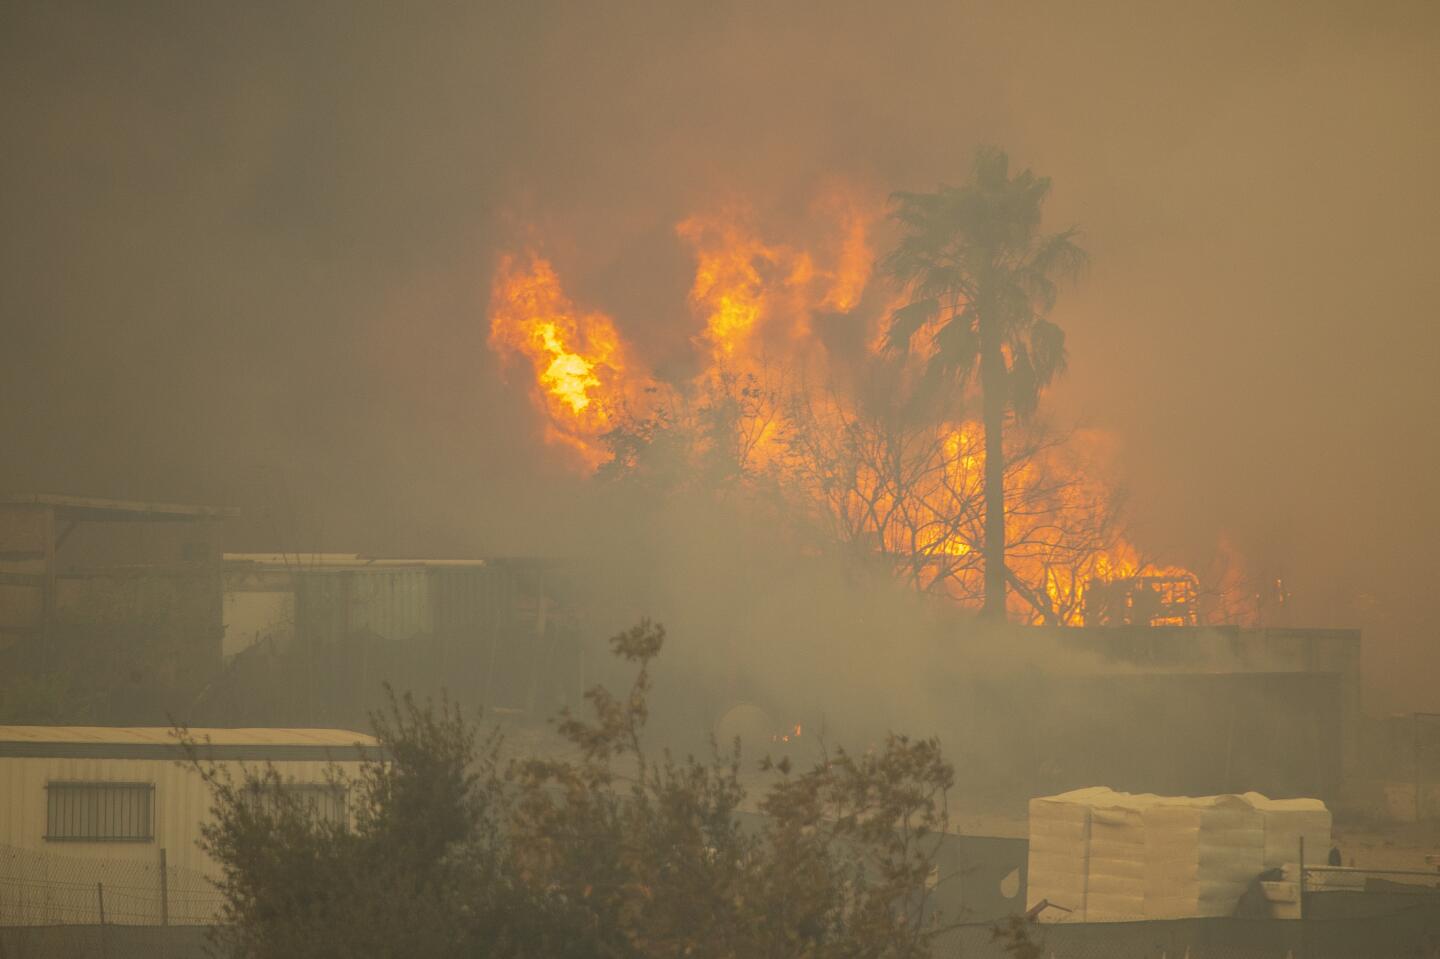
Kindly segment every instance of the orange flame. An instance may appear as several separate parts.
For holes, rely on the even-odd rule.
[[[550,262],[533,253],[522,259],[506,255],[499,265],[491,300],[491,346],[503,357],[521,355],[530,361],[536,379],[531,395],[546,416],[546,439],[568,445],[585,464],[593,467],[603,461],[604,452],[595,441],[611,428],[616,410],[624,403],[626,351],[612,319],[601,313],[581,313],[566,295]]]
[[[803,314],[788,301],[800,294],[814,277],[814,267],[808,255],[765,243],[748,231],[743,214],[732,213],[729,217],[691,217],[677,226],[677,234],[694,248],[697,260],[696,273],[690,296],[693,307],[705,317],[705,328],[699,339],[710,352],[714,365],[728,369],[749,366],[764,345],[757,341],[777,316],[799,317]]]
[[[696,272],[690,295],[691,304],[706,324],[697,342],[710,353],[713,366],[733,372],[752,371],[768,359],[793,364],[811,340],[813,317],[819,311],[848,312],[856,307],[869,279],[873,257],[867,234],[875,215],[838,185],[816,202],[813,216],[834,227],[827,231],[834,239],[819,252],[762,239],[753,226],[753,212],[738,203],[711,215],[689,217],[676,227],[678,236],[689,244],[696,255]]]

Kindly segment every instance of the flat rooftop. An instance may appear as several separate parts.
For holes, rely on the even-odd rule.
[[[160,522],[221,520],[238,515],[238,510],[228,507],[120,500],[41,493],[0,494],[0,507],[41,507],[53,509],[61,518],[102,522]]]

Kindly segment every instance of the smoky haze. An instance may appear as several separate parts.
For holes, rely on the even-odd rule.
[[[0,354],[0,488],[222,503],[246,510],[229,546],[443,555],[564,553],[603,533],[586,520],[596,496],[544,439],[522,379],[507,375],[486,345],[488,288],[498,254],[521,243],[542,241],[578,301],[608,311],[653,367],[683,372],[698,321],[685,303],[693,267],[674,224],[714,198],[737,194],[781,216],[826,177],[844,177],[876,195],[963,180],[976,146],[992,142],[1054,181],[1049,226],[1080,225],[1094,266],[1054,314],[1070,335],[1071,371],[1044,403],[1118,435],[1135,533],[1155,556],[1201,567],[1224,538],[1261,574],[1283,578],[1306,625],[1364,628],[1369,709],[1436,708],[1433,611],[1440,330],[1430,317],[1437,298],[1440,16],[1430,4],[1304,3],[1037,5],[817,3],[437,6],[8,3],[0,13],[0,318],[5,334]]]

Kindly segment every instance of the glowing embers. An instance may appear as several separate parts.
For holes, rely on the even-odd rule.
[[[776,744],[788,744],[794,739],[798,740],[803,734],[803,724],[798,722],[784,732],[772,734],[771,739],[771,743]]]

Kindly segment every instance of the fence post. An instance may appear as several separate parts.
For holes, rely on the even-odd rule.
[[[168,927],[168,877],[166,849],[162,846],[159,850],[159,864],[161,923],[162,927]]]
[[[100,948],[102,959],[106,959],[108,955],[108,949],[104,901],[103,882],[97,882],[97,896],[99,912],[100,928]]]
[[[1305,843],[1303,834],[1299,839],[1298,868],[1298,879],[1299,885],[1298,889],[1300,912],[1300,917],[1303,921],[1305,917],[1306,894],[1305,881]]]
[[[161,959],[168,957],[168,880],[167,857],[166,848],[160,847],[159,853],[160,905],[161,909],[160,918],[161,923],[160,938],[160,953]]]
[[[1305,840],[1303,834],[1299,837],[1298,868],[1299,930],[1299,936],[1300,954],[1298,959],[1305,959],[1308,955],[1308,944],[1306,932],[1306,907],[1307,903],[1305,857]]]

